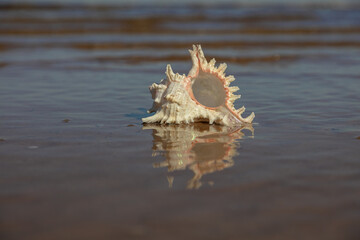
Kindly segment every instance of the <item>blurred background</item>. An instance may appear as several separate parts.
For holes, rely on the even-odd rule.
[[[0,239],[275,239],[360,240],[360,146],[360,3],[355,0],[246,0],[242,1],[188,0],[178,1],[47,0],[43,1],[0,1]],[[188,51],[194,44],[201,44],[207,59],[216,58],[217,63],[227,62],[227,73],[235,76],[234,86],[239,86],[242,97],[235,104],[236,109],[244,105],[247,109],[243,116],[255,111],[256,116],[252,128],[235,130],[217,126],[199,125],[183,126],[142,126],[141,119],[152,104],[148,86],[165,78],[165,65],[171,63],[174,72],[187,73],[192,65]]]

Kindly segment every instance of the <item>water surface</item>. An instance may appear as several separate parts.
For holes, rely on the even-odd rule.
[[[173,8],[169,6],[133,6],[39,5],[0,5],[0,234],[2,239],[309,239],[360,239],[360,224],[360,9],[355,6],[345,7],[323,6],[311,7],[226,5],[222,6],[184,5]],[[239,86],[242,97],[235,104],[236,109],[244,105],[248,113],[255,111],[256,117],[251,127],[241,129],[199,124],[188,126],[142,126],[141,121],[152,104],[148,86],[165,78],[165,65],[170,62],[175,72],[187,73],[192,65],[187,50],[195,43],[201,43],[206,56],[228,64],[227,73],[237,77],[232,85]]]

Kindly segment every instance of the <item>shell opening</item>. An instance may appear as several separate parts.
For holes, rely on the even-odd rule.
[[[215,108],[225,104],[226,98],[226,93],[222,82],[215,76],[209,73],[204,72],[199,70],[199,74],[193,79],[192,89],[194,97],[200,104],[206,107]]]

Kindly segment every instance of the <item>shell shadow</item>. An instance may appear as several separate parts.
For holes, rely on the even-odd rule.
[[[165,157],[165,161],[153,163],[153,168],[161,168],[165,167],[171,172],[189,169],[195,174],[187,183],[187,189],[199,189],[202,185],[201,178],[205,175],[231,167],[234,165],[233,157],[238,154],[237,150],[239,146],[238,140],[245,137],[243,130],[248,130],[252,133],[249,137],[254,138],[254,130],[251,124],[242,126],[232,127],[217,125],[211,125],[203,123],[198,123],[189,125],[170,125],[148,124],[143,126],[142,130],[152,130],[153,141],[152,154],[153,157],[161,156]],[[169,188],[173,186],[174,176],[168,176]],[[213,182],[207,182],[211,185]]]

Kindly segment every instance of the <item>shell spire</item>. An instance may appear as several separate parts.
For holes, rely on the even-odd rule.
[[[244,118],[240,115],[245,111],[245,106],[237,110],[234,107],[234,102],[241,96],[233,94],[240,89],[236,86],[229,86],[235,79],[233,75],[226,76],[225,71],[227,67],[227,63],[223,63],[216,67],[215,65],[216,61],[212,58],[208,63],[205,57],[200,45],[193,45],[193,49],[189,50],[193,64],[187,76],[174,73],[170,65],[168,64],[165,72],[167,79],[163,80],[158,84],[152,84],[149,89],[154,100],[153,107],[147,112],[156,112],[153,116],[141,119],[145,123],[178,124],[182,123],[205,122],[231,126],[251,123],[255,116],[252,112],[248,117]]]

